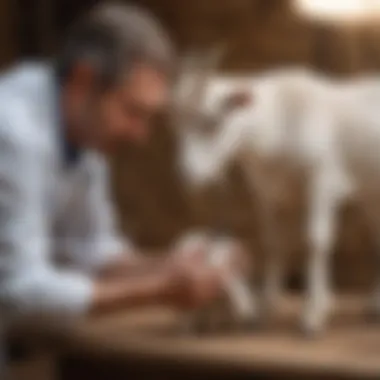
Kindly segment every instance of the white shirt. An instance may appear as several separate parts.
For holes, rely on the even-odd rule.
[[[38,63],[20,65],[0,76],[0,315],[18,316],[33,313],[46,313],[51,315],[68,316],[79,315],[85,312],[92,297],[93,286],[92,273],[127,250],[127,244],[121,239],[115,227],[114,214],[110,203],[106,163],[100,155],[94,152],[85,152],[77,165],[69,169],[65,168],[62,158],[59,117],[56,106],[56,88],[52,67]],[[64,254],[71,260],[75,269],[58,269],[52,261],[56,253]]]

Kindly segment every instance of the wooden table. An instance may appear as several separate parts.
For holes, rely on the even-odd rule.
[[[54,336],[56,345],[62,350],[59,364],[60,380],[74,380],[88,378],[92,380],[115,379],[193,379],[220,378],[243,379],[266,379],[270,378],[293,379],[380,379],[380,324],[370,323],[365,317],[364,299],[346,297],[339,300],[336,314],[324,336],[319,339],[307,340],[297,330],[297,316],[301,306],[298,300],[287,300],[280,318],[264,329],[246,334],[236,333],[205,337],[181,337],[173,333],[173,327],[178,323],[178,316],[168,310],[144,310],[105,317],[76,326],[68,333],[50,333],[50,337]]]

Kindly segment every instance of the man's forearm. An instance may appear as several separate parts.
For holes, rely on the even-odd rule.
[[[126,255],[118,260],[114,262],[110,263],[99,272],[99,277],[105,279],[128,276],[139,276],[151,273],[153,271],[157,272],[158,271],[166,270],[170,263],[170,259],[166,256],[162,255],[148,256],[145,254],[136,254],[132,256]]]
[[[169,271],[157,271],[138,276],[133,276],[121,279],[120,277],[105,279],[99,279],[95,284],[95,288],[94,295],[90,312],[95,314],[125,308],[130,308],[147,305],[161,304],[165,304],[169,297],[171,281],[171,276]]]

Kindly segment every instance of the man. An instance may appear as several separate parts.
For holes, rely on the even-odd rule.
[[[102,154],[111,152],[125,141],[144,142],[149,134],[149,119],[166,104],[173,58],[168,39],[156,21],[145,12],[129,6],[105,5],[96,8],[74,26],[54,64],[23,64],[11,69],[1,77],[0,87],[0,301],[2,318],[25,317],[36,313],[72,317],[115,308],[157,303],[183,307],[197,307],[214,298],[222,287],[217,270],[207,267],[201,259],[196,263],[184,261],[169,255],[161,259],[145,259],[135,254],[131,246],[120,238],[115,227],[114,217],[109,198],[107,168]],[[66,259],[65,268],[55,264],[57,255]]]

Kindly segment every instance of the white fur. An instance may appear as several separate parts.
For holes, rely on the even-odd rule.
[[[217,266],[221,266],[221,270],[226,264],[226,262],[230,261],[231,255],[235,254],[238,247],[236,241],[229,239],[213,238],[204,233],[194,232],[184,236],[177,241],[172,251],[179,255],[186,255],[189,257],[196,252],[204,252],[210,265]],[[256,307],[254,299],[246,280],[242,275],[226,269],[224,280],[224,287],[227,297],[228,302],[229,314],[232,314],[236,323],[254,322],[256,317]],[[202,311],[189,315],[185,321],[187,330],[193,328],[198,322],[200,318],[209,316]]]
[[[272,164],[286,170],[306,173],[308,180],[308,201],[309,211],[307,232],[310,251],[307,272],[307,300],[303,323],[308,332],[318,332],[323,328],[331,307],[330,274],[330,263],[331,250],[335,236],[337,210],[343,200],[350,196],[379,192],[380,185],[380,81],[370,77],[348,81],[334,81],[302,69],[269,72],[255,77],[232,77],[210,76],[205,84],[204,96],[199,103],[198,110],[203,115],[219,115],[223,99],[236,91],[244,90],[252,94],[252,103],[223,116],[215,133],[206,137],[184,119],[177,125],[180,143],[179,160],[182,173],[192,186],[201,186],[209,182],[218,180],[231,160],[236,159],[241,163],[261,210],[262,230],[270,257],[265,287],[268,304],[275,303],[281,288],[280,242],[276,241],[276,228],[273,213],[273,196],[270,189],[276,189],[275,179],[267,168]],[[380,312],[380,286],[375,296],[377,308]],[[375,221],[375,232],[380,232],[380,221],[378,216]]]

